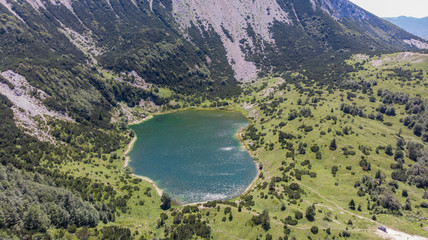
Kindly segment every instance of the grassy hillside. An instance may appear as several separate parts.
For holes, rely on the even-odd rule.
[[[62,4],[70,1],[11,1],[0,3],[0,119],[0,239],[180,239],[203,238],[274,239],[337,236],[366,239],[375,237],[371,231],[380,223],[421,235],[426,224],[427,190],[427,112],[426,107],[427,55],[400,53],[369,58],[363,55],[351,56],[358,52],[400,51],[416,49],[402,41],[413,36],[349,4],[342,5],[337,1],[325,11],[325,1],[318,1],[314,9],[310,1],[274,1],[289,14],[292,24],[274,22],[265,26],[276,42],[265,41],[251,28],[247,27],[248,37],[234,40],[249,62],[253,60],[259,71],[258,80],[244,84],[237,81],[221,35],[227,26],[222,26],[222,32],[216,32],[212,26],[200,27],[200,18],[184,29],[179,28],[172,1],[96,0],[72,1],[71,6]],[[229,201],[210,203],[203,206],[176,206],[166,211],[159,209],[162,199],[151,184],[132,175],[132,169],[124,168],[124,152],[135,134],[127,128],[128,124],[153,114],[186,109],[187,108],[219,108],[240,111],[255,121],[242,135],[242,139],[261,165],[261,175],[255,186],[244,196]],[[259,18],[244,20],[257,23],[267,16]],[[34,7],[35,2],[44,6]]]
[[[38,172],[42,177],[35,189],[42,188],[52,192],[46,185],[60,186],[94,206],[104,203],[93,216],[103,216],[103,212],[115,214],[92,226],[76,222],[67,222],[58,228],[48,227],[55,215],[50,212],[45,215],[40,213],[50,200],[43,198],[31,209],[16,213],[17,223],[27,221],[35,212],[42,227],[19,225],[12,231],[0,220],[0,236],[25,238],[31,235],[40,239],[145,239],[188,239],[192,238],[235,239],[311,239],[326,238],[379,239],[375,233],[378,224],[408,233],[428,237],[427,228],[427,164],[426,140],[427,122],[425,93],[428,82],[428,56],[415,53],[398,53],[369,58],[363,55],[352,56],[346,63],[354,70],[347,75],[346,81],[332,85],[319,85],[302,74],[287,72],[280,76],[271,76],[243,85],[243,94],[232,99],[218,99],[210,101],[197,97],[183,96],[165,88],[149,90],[160,97],[172,99],[161,107],[150,106],[130,108],[121,103],[111,111],[112,125],[109,129],[99,129],[93,126],[51,120],[48,124],[52,134],[58,141],[57,145],[40,144],[34,139],[26,137],[11,121],[10,102],[2,100],[1,110],[9,117],[4,120],[15,135],[3,135],[3,139],[21,138],[17,146],[13,140],[2,142],[2,163],[8,165],[9,170],[2,170],[0,176],[13,176],[17,170]],[[124,152],[134,133],[126,131],[126,123],[155,112],[167,112],[187,107],[222,108],[241,111],[255,123],[241,135],[247,148],[251,151],[260,165],[261,175],[252,189],[243,196],[224,202],[214,202],[193,206],[174,206],[167,211],[160,210],[161,199],[152,185],[131,175],[132,169],[124,168]],[[8,217],[5,205],[0,205],[0,215]],[[15,176],[17,182],[37,178],[27,174],[21,180]],[[28,146],[31,151],[19,151],[20,146]],[[4,178],[0,178],[1,186],[7,187]],[[109,72],[104,77],[114,77]],[[44,149],[40,156],[37,149]]]
[[[254,209],[259,212],[267,208],[270,214],[282,220],[296,209],[304,212],[309,205],[314,204],[318,211],[314,222],[302,221],[297,224],[308,228],[313,225],[324,228],[357,230],[370,229],[382,224],[415,234],[428,235],[422,229],[428,216],[426,209],[420,207],[426,187],[416,184],[408,184],[411,180],[396,181],[391,177],[399,168],[394,158],[400,150],[396,145],[398,139],[403,139],[408,145],[402,147],[403,157],[402,168],[408,170],[417,163],[409,158],[409,146],[413,140],[426,148],[419,136],[414,135],[414,130],[399,121],[409,114],[402,104],[390,104],[396,110],[395,116],[383,115],[383,121],[368,118],[372,112],[376,115],[385,97],[376,95],[380,89],[403,93],[412,97],[421,96],[426,91],[427,77],[426,66],[428,57],[415,54],[396,54],[362,60],[360,55],[348,63],[358,66],[358,70],[349,76],[350,81],[335,89],[324,87],[318,88],[312,83],[292,84],[294,76],[287,76],[260,81],[246,90],[245,97],[241,97],[238,102],[244,102],[239,106],[255,119],[254,130],[243,135],[247,144],[263,166],[262,173],[264,178],[259,180],[255,190],[250,193],[255,199]],[[285,196],[291,182],[297,182],[305,193],[298,199],[293,200]],[[364,176],[375,179],[380,189],[373,191],[371,195],[363,189],[359,195]],[[364,112],[363,117],[346,114],[343,109],[347,105],[362,108]],[[386,204],[383,196],[400,205],[396,210]],[[407,199],[410,199],[411,210],[402,210],[401,206],[405,207]],[[334,138],[337,146],[335,150],[329,149]],[[350,209],[349,204],[352,199],[355,203],[355,210]],[[373,84],[365,90],[363,80]],[[411,77],[401,76],[404,71],[410,71]],[[280,211],[280,206],[284,203],[287,208],[284,212]],[[353,226],[347,226],[348,219],[352,220]],[[392,146],[392,153],[387,152],[388,146]],[[421,175],[426,174],[426,164],[422,171]],[[407,196],[403,197],[403,190],[407,191]],[[378,223],[370,221],[374,216]],[[369,163],[371,171],[365,166]],[[336,174],[332,173],[337,166]],[[375,196],[380,193],[383,197]]]
[[[426,148],[420,137],[414,134],[414,129],[404,125],[399,121],[408,115],[405,104],[394,103],[387,105],[395,109],[395,117],[379,113],[381,105],[386,103],[387,94],[378,94],[381,89],[406,94],[411,98],[421,96],[428,82],[426,68],[428,59],[426,55],[401,53],[371,58],[359,55],[347,61],[356,70],[348,75],[348,80],[336,87],[318,86],[301,75],[289,73],[282,76],[263,79],[244,87],[244,94],[233,101],[228,102],[230,108],[241,111],[254,120],[254,125],[243,134],[246,145],[252,152],[262,167],[261,176],[252,190],[244,196],[222,205],[219,211],[211,210],[210,217],[214,213],[214,220],[207,216],[214,236],[218,238],[234,237],[238,239],[263,239],[272,235],[274,239],[290,237],[303,238],[322,238],[350,234],[352,239],[375,239],[380,237],[373,234],[378,225],[384,225],[409,233],[425,236],[427,214],[424,196],[426,186],[413,182],[416,177],[408,175],[405,179],[393,175],[401,170],[409,174],[412,166],[420,166],[421,172],[418,177],[426,179],[426,168],[420,155],[418,164],[409,151],[414,141]],[[262,225],[255,225],[253,217],[268,210],[270,221],[270,229],[264,232]],[[305,215],[310,205],[315,207],[314,219],[308,219]],[[232,205],[232,229],[228,214],[223,214],[228,205]],[[345,110],[347,105],[359,109],[363,112]],[[314,225],[320,232],[315,235],[310,231]],[[334,138],[336,142],[335,150],[329,149]],[[377,184],[371,190],[364,186]],[[411,72],[410,76],[403,76],[403,72]],[[397,146],[398,139],[405,141]]]

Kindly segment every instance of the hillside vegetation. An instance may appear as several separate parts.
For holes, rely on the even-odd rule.
[[[6,221],[0,221],[3,236],[23,238],[56,239],[179,239],[201,238],[274,239],[330,238],[377,239],[376,226],[382,225],[412,234],[427,236],[426,229],[428,199],[427,184],[427,134],[426,99],[423,95],[428,83],[428,56],[416,53],[399,53],[372,57],[357,54],[346,62],[353,70],[338,84],[319,84],[302,74],[289,72],[276,76],[271,76],[243,85],[243,94],[234,98],[211,101],[195,96],[185,96],[161,89],[158,94],[171,100],[155,110],[137,106],[124,112],[125,107],[110,112],[116,121],[111,125],[110,130],[55,120],[49,121],[48,125],[57,141],[56,145],[41,142],[24,134],[14,123],[9,101],[2,97],[2,126],[10,130],[2,132],[2,163],[1,178],[3,199],[0,213]],[[219,107],[243,112],[255,122],[242,135],[245,144],[259,162],[261,173],[256,183],[248,193],[235,199],[188,206],[160,207],[162,200],[151,184],[134,177],[130,168],[123,169],[124,159],[122,154],[134,133],[126,131],[127,121],[158,111],[166,112],[191,106],[207,108]],[[29,204],[21,201],[17,196],[5,194],[13,188],[15,194],[25,191]]]
[[[427,142],[428,136],[426,87],[428,83],[428,56],[421,53],[387,53],[428,48],[427,43],[344,0],[271,0],[267,9],[262,1],[222,1],[223,10],[211,11],[208,4],[201,4],[202,11],[195,15],[192,4],[178,7],[179,0],[59,0],[0,0],[0,197],[0,239],[274,239],[331,238],[376,239],[374,232],[378,224],[426,237],[428,196]],[[172,206],[168,195],[159,196],[152,184],[133,175],[131,168],[124,168],[125,152],[135,135],[127,125],[151,115],[194,108],[238,110],[254,121],[240,136],[259,164],[261,173],[255,185],[244,195],[234,199],[189,206]],[[238,17],[240,35],[234,33],[235,21],[219,24],[217,19],[238,3],[250,15]],[[239,79],[233,55],[254,67],[248,79]]]

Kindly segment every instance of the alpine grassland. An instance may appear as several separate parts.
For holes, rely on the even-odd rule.
[[[0,239],[100,239],[123,240],[138,239],[378,239],[398,235],[423,239],[428,237],[428,102],[427,98],[428,66],[427,42],[345,0],[277,0],[229,1],[78,0],[45,1],[31,0],[1,0],[0,8]],[[256,180],[238,197],[188,205],[178,205],[173,193],[163,192],[152,182],[130,167],[128,154],[139,137],[130,127],[156,115],[193,109],[239,111],[252,123],[235,135],[257,164]]]
[[[428,81],[428,55],[414,53],[397,53],[377,56],[355,55],[346,61],[353,69],[342,82],[321,84],[305,77],[304,73],[288,72],[284,74],[262,78],[242,85],[242,95],[228,99],[205,99],[177,94],[167,88],[154,91],[171,101],[159,107],[126,107],[122,105],[111,112],[118,130],[128,123],[122,119],[140,120],[149,115],[189,109],[222,109],[240,111],[253,123],[239,134],[244,146],[259,164],[260,173],[257,180],[246,193],[234,199],[181,206],[173,204],[168,210],[161,210],[161,198],[152,184],[132,175],[132,169],[124,167],[124,153],[134,135],[132,131],[122,130],[117,133],[120,140],[116,150],[109,153],[89,153],[80,161],[65,160],[52,167],[61,173],[72,175],[76,178],[88,179],[96,184],[91,186],[89,201],[107,201],[115,213],[115,221],[106,221],[93,228],[82,227],[59,229],[50,228],[46,231],[55,238],[72,239],[114,239],[188,239],[318,239],[322,238],[379,239],[375,229],[380,225],[410,234],[427,237],[427,197],[426,134],[425,92]],[[107,187],[113,196],[92,189],[101,186]],[[51,129],[67,127],[50,123]],[[78,138],[71,140],[77,149],[79,142]],[[91,145],[86,145],[86,151],[90,152]],[[416,125],[422,125],[420,134]],[[71,148],[68,154],[77,154]],[[52,164],[47,161],[41,164]]]

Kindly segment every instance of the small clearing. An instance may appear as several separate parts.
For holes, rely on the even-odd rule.
[[[427,240],[427,238],[419,236],[411,235],[398,231],[391,229],[387,228],[387,232],[386,233],[380,230],[377,230],[376,233],[379,236],[384,239],[391,240]]]
[[[372,60],[371,62],[372,66],[376,67],[380,67],[386,64],[386,63],[395,62],[403,62],[416,63],[420,63],[426,60],[428,54],[424,54],[411,52],[403,52],[396,55],[388,55],[385,57],[378,59]]]

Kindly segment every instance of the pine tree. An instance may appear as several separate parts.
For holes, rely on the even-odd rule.
[[[355,203],[353,199],[349,202],[349,207],[351,210],[355,210]]]
[[[163,193],[162,197],[161,198],[162,204],[161,202],[160,208],[163,210],[169,210],[167,209],[171,208],[171,198],[167,193]]]
[[[393,149],[391,145],[388,145],[385,150],[385,154],[389,155],[390,156],[394,155],[393,154]]]
[[[316,216],[315,210],[315,206],[313,205],[311,206],[309,206],[306,210],[306,218],[310,221],[314,221],[315,219],[315,214]]]
[[[48,217],[45,212],[42,211],[38,205],[32,205],[27,211],[24,216],[23,221],[24,227],[28,230],[34,230],[42,232],[45,232],[48,228],[50,224],[50,222]]]
[[[335,151],[337,148],[336,140],[334,139],[333,139],[330,144],[330,149],[331,151]]]
[[[262,228],[266,231],[268,231],[270,228],[270,220],[268,210],[263,210],[262,217]]]

